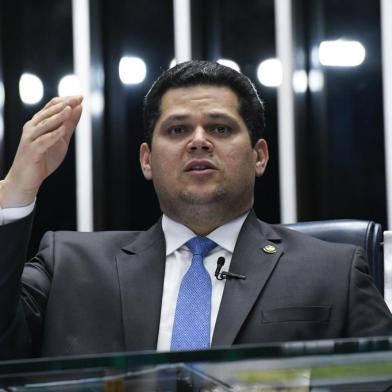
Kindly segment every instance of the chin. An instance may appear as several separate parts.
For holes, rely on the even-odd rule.
[[[193,192],[187,191],[181,192],[180,197],[182,201],[190,204],[199,205],[203,205],[216,203],[225,200],[226,196],[226,191],[219,189],[212,192]]]

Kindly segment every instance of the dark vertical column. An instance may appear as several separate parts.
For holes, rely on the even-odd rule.
[[[306,51],[309,65],[308,71],[309,81],[309,87],[307,99],[308,108],[307,113],[308,118],[307,137],[304,135],[303,141],[306,139],[309,143],[306,149],[308,153],[307,155],[304,150],[301,156],[309,170],[308,185],[309,192],[307,201],[308,215],[302,218],[307,220],[314,219],[328,219],[328,206],[331,201],[328,195],[328,191],[330,187],[328,180],[329,143],[326,98],[327,91],[326,89],[324,69],[320,63],[317,54],[318,47],[325,35],[325,27],[324,0],[308,1],[306,8],[306,15],[308,22],[308,35]],[[317,79],[322,84],[317,89]],[[306,198],[301,205],[304,207]]]
[[[221,54],[221,0],[191,0],[191,8],[192,52],[193,59],[215,61],[222,57]]]
[[[97,138],[94,153],[94,160],[101,160],[97,164],[102,172],[93,174],[103,194],[104,212],[99,212],[101,219],[99,228],[111,229],[148,228],[160,215],[160,211],[151,182],[147,182],[142,175],[139,162],[139,146],[144,140],[142,117],[142,107],[143,99],[152,83],[163,70],[168,68],[171,61],[174,57],[173,18],[172,0],[152,0],[147,7],[145,0],[135,0],[131,2],[122,0],[114,0],[110,2],[102,1],[101,10],[102,31],[105,104],[104,121],[104,128]],[[125,85],[121,82],[118,69],[120,60],[124,56],[141,57],[146,64],[147,72],[145,80],[138,85]]]
[[[301,0],[293,2],[293,25],[295,41],[295,71],[306,71],[308,79],[308,86],[305,92],[295,92],[296,134],[296,141],[298,208],[298,220],[303,221],[315,219],[315,211],[318,211],[320,218],[327,215],[325,208],[328,203],[327,193],[325,187],[328,187],[326,170],[328,163],[326,152],[328,151],[328,137],[325,120],[325,92],[324,88],[315,89],[315,80],[324,78],[323,70],[317,58],[317,48],[324,35],[324,22],[322,0]]]
[[[309,203],[308,192],[309,186],[308,160],[303,158],[307,156],[310,147],[306,133],[308,122],[307,114],[308,106],[307,97],[308,99],[308,90],[306,86],[306,91],[298,91],[294,88],[295,133],[297,194],[297,212],[299,221],[303,220],[307,216]],[[293,43],[295,55],[293,61],[294,72],[304,72],[308,75],[310,67],[307,54],[307,50],[309,38],[307,20],[307,15],[308,7],[307,0],[299,0],[292,2]]]
[[[124,43],[121,37],[122,31],[126,24],[126,18],[123,1],[118,1],[114,4],[103,1],[102,14],[105,27],[103,41],[104,46],[105,92],[105,131],[107,135],[107,142],[101,164],[105,183],[104,189],[107,206],[107,220],[106,225],[110,228],[125,229],[130,221],[130,188],[131,178],[130,174],[135,168],[129,165],[128,157],[131,153],[128,148],[130,143],[129,124],[127,124],[127,102],[122,84],[119,77],[118,68],[119,62],[123,54]]]

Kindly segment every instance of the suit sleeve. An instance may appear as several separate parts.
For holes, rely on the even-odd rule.
[[[368,264],[366,258],[362,249],[357,248],[354,253],[351,266],[348,299],[347,327],[345,335],[348,337],[373,336],[387,336],[392,335],[392,316],[381,294],[375,286],[372,278],[369,274]]]
[[[32,214],[12,223],[0,226],[0,356],[0,360],[31,357],[38,354],[40,345],[45,308],[50,284],[49,274],[45,264],[40,256],[35,257],[29,262],[25,263],[33,218]]]

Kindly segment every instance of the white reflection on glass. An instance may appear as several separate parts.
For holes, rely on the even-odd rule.
[[[268,87],[279,87],[282,82],[282,68],[281,64],[279,60],[275,58],[271,58],[263,61],[259,64],[257,71],[257,77],[261,84]]]
[[[324,77],[323,73],[320,70],[314,69],[309,72],[309,88],[311,92],[318,92],[322,90],[324,86]]]
[[[337,40],[335,41],[324,41],[320,43],[319,50],[319,59],[321,64],[325,66],[350,67],[357,66],[361,64],[364,60],[366,56],[366,51],[364,47],[360,42],[356,41]]]
[[[2,144],[4,137],[4,130],[3,113],[3,109],[5,100],[5,96],[4,87],[3,83],[0,80],[0,144]]]
[[[60,79],[60,81],[58,85],[58,95],[62,97],[66,96],[75,95],[80,95],[82,91],[81,89],[81,85],[79,79],[76,75],[72,74],[67,75]]]
[[[316,45],[314,45],[311,50],[310,56],[311,58],[311,64],[313,67],[317,67],[320,65],[319,56],[319,47]]]
[[[121,58],[119,65],[119,73],[120,79],[123,84],[138,84],[144,81],[146,74],[147,70],[145,62],[141,58],[125,56]]]
[[[104,99],[103,94],[99,91],[93,91],[90,96],[91,113],[95,116],[99,116],[103,113],[104,107]]]
[[[234,61],[229,59],[222,59],[224,58],[217,60],[218,63],[225,66],[229,67],[237,71],[238,72],[240,72],[240,68],[238,64]]]
[[[19,91],[20,97],[23,103],[30,105],[36,104],[36,103],[40,102],[43,96],[44,90],[43,84],[40,78],[33,74],[29,73],[25,73],[20,77],[19,84]]]
[[[296,70],[293,75],[293,88],[296,93],[305,93],[307,89],[308,85],[308,79],[307,74],[305,70]]]
[[[5,95],[4,86],[2,82],[0,80],[0,110],[2,110],[4,105],[5,99]]]
[[[2,114],[0,112],[0,144],[4,143],[3,142],[4,136],[4,123]]]
[[[169,69],[174,67],[177,63],[175,58],[173,58],[170,63],[169,65]]]

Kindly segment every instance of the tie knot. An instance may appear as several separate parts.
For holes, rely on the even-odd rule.
[[[190,239],[190,240],[186,242],[186,246],[190,249],[193,255],[199,255],[203,257],[203,258],[213,249],[218,245],[213,241],[206,237],[202,237],[198,236],[199,237],[194,237]]]

